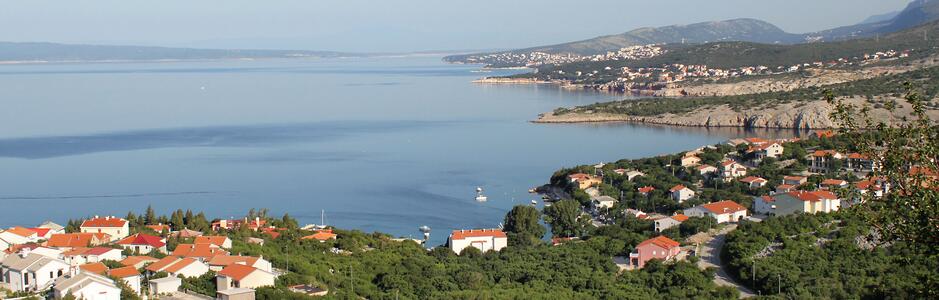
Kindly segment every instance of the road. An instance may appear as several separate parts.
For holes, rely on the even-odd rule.
[[[728,286],[736,288],[740,293],[741,298],[748,298],[756,295],[746,287],[736,282],[729,274],[721,262],[720,253],[726,238],[726,234],[736,229],[737,224],[730,224],[719,231],[714,235],[704,240],[697,252],[700,259],[698,263],[699,268],[704,269],[710,267],[714,267],[718,270],[715,273],[714,282],[719,285],[724,286]]]

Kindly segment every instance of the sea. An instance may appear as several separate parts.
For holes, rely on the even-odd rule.
[[[588,91],[568,91],[552,85],[478,85],[471,82],[481,77],[514,74],[525,70],[482,70],[480,66],[448,64],[433,56],[381,58],[238,60],[169,62],[0,64],[0,226],[35,226],[47,219],[64,225],[68,219],[143,212],[148,205],[165,215],[179,208],[205,212],[209,218],[242,218],[251,208],[266,208],[275,218],[287,213],[305,224],[320,224],[418,239],[420,226],[431,227],[430,245],[443,244],[452,229],[498,228],[508,210],[541,198],[527,191],[546,182],[560,168],[677,152],[745,136],[792,136],[792,131],[690,128],[628,124],[533,124],[539,113],[565,107],[624,99],[630,96]],[[489,199],[484,203],[475,200],[477,186]]]

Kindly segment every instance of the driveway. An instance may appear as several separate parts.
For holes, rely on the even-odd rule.
[[[700,245],[696,252],[700,259],[698,263],[699,268],[704,269],[710,267],[716,268],[714,280],[715,283],[722,286],[728,286],[736,288],[740,293],[741,298],[746,298],[756,296],[753,292],[744,286],[737,283],[729,274],[721,262],[720,253],[726,238],[726,234],[736,229],[737,224],[730,224],[717,232],[711,237],[704,240]]]

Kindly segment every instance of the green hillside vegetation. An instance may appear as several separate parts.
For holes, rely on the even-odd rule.
[[[655,67],[670,64],[705,65],[709,67],[726,69],[750,66],[765,66],[774,68],[778,66],[788,66],[819,61],[826,62],[843,58],[861,57],[865,54],[872,54],[878,51],[915,49],[909,59],[921,58],[934,53],[939,45],[939,37],[924,39],[924,31],[939,32],[939,22],[932,22],[925,25],[877,38],[873,38],[834,42],[788,45],[762,44],[746,42],[724,42],[699,45],[667,45],[668,53],[649,59],[593,62],[589,61],[558,65],[549,65],[540,67],[537,73],[519,74],[514,77],[534,77],[542,79],[557,79],[580,80],[586,83],[605,83],[616,79],[620,75],[619,70],[624,67],[636,68]],[[585,73],[597,71],[597,74],[588,79],[579,78],[575,76],[578,71]],[[565,72],[559,75],[558,70]]]
[[[903,73],[856,81],[820,87],[799,89],[783,92],[770,92],[758,94],[714,97],[663,98],[632,100],[627,100],[594,104],[572,108],[558,108],[553,112],[557,115],[573,113],[598,113],[621,114],[635,116],[652,116],[664,114],[679,114],[691,112],[698,109],[727,105],[735,110],[764,107],[771,107],[778,104],[785,103],[821,100],[824,96],[824,91],[831,91],[835,97],[860,96],[867,98],[873,107],[888,105],[878,98],[885,95],[901,97],[906,91],[902,85],[907,82],[913,83],[919,93],[930,100],[939,95],[939,67],[932,67]],[[932,101],[930,106],[935,107],[936,103]]]

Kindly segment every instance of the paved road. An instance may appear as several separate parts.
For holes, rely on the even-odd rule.
[[[756,296],[753,292],[747,288],[737,283],[729,274],[721,262],[720,253],[726,238],[726,234],[736,229],[737,224],[731,224],[718,231],[713,237],[701,244],[700,248],[697,253],[700,259],[697,265],[703,269],[713,267],[717,268],[714,280],[716,284],[723,286],[728,286],[736,288],[740,292],[741,298],[746,298]]]

